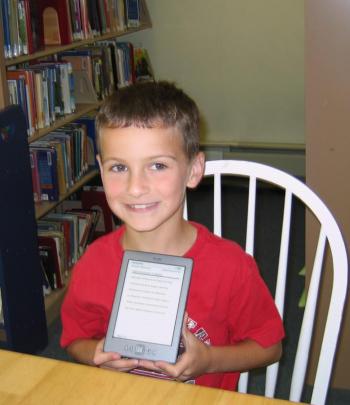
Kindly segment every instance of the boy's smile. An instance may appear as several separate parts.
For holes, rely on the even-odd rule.
[[[201,178],[203,168],[196,157],[193,162],[189,162],[183,148],[182,136],[176,128],[165,128],[161,127],[149,128],[133,127],[123,128],[106,128],[102,129],[100,138],[101,152],[99,159],[102,179],[108,202],[113,212],[125,223],[127,228],[137,232],[147,232],[160,231],[164,235],[170,235],[177,231],[177,227],[182,224],[183,204],[186,187],[195,187]]]

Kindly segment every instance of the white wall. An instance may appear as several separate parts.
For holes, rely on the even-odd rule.
[[[203,141],[240,142],[262,142],[304,144],[304,0],[146,0],[154,28],[127,37],[136,43],[144,46],[148,49],[157,78],[174,81],[196,100],[205,119]]]

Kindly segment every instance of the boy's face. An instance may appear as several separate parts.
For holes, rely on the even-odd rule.
[[[161,228],[171,230],[167,226],[176,225],[181,220],[183,213],[183,204],[186,187],[196,187],[202,176],[204,168],[204,156],[200,154],[190,162],[183,149],[182,136],[176,128],[147,128],[129,127],[127,128],[105,128],[100,130],[100,138],[101,154],[98,158],[103,183],[108,203],[114,214],[118,216],[126,225],[137,231],[146,232]]]

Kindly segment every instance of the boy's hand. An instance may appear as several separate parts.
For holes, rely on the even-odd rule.
[[[187,328],[187,316],[186,314],[182,332],[183,343],[185,347],[185,352],[180,356],[175,364],[171,364],[163,361],[156,361],[156,362],[145,360],[139,360],[139,366],[155,371],[164,373],[174,378],[179,381],[186,381],[208,372],[210,363],[210,347],[205,344],[195,337]]]
[[[120,354],[112,352],[104,352],[103,349],[105,339],[101,339],[97,344],[93,358],[93,361],[95,365],[102,368],[113,369],[117,371],[129,371],[135,368],[139,365],[139,361],[136,359],[130,359],[122,358]]]

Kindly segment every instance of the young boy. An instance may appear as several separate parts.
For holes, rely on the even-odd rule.
[[[104,103],[96,119],[99,166],[108,204],[115,215],[122,220],[124,226],[92,243],[75,267],[69,289],[62,308],[63,330],[61,344],[73,358],[82,363],[123,371],[141,372],[152,374],[159,373],[181,381],[190,381],[197,384],[234,390],[241,371],[263,366],[279,360],[281,353],[281,341],[284,335],[282,323],[271,296],[259,275],[255,262],[236,243],[215,236],[203,226],[183,219],[183,211],[186,188],[195,188],[202,178],[204,170],[204,155],[199,150],[199,113],[196,105],[186,94],[172,84],[165,82],[152,82],[134,85],[120,90]],[[103,347],[123,253],[127,249],[190,257],[194,264],[187,306],[187,316],[182,335],[185,351],[174,364],[122,358],[118,353],[104,353]]]

